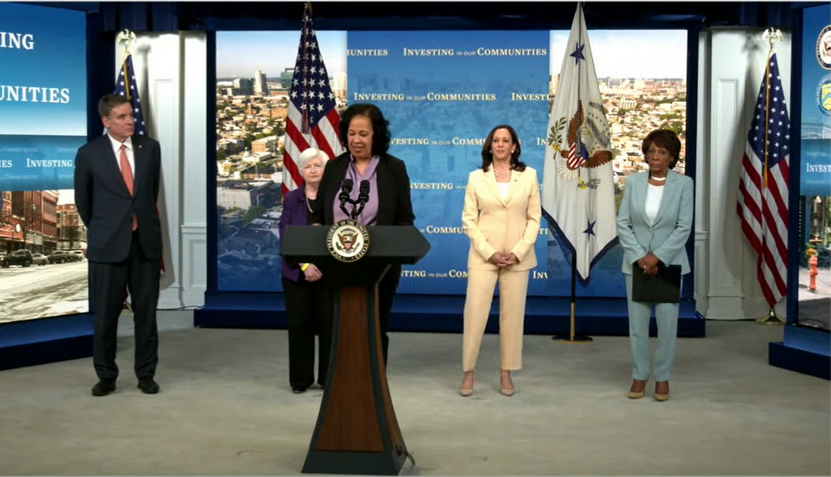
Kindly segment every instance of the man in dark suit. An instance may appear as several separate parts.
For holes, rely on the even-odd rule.
[[[115,390],[119,370],[115,362],[118,319],[123,305],[125,289],[130,291],[135,327],[135,372],[138,378],[138,387],[143,393],[154,394],[160,390],[154,379],[158,358],[158,341],[156,311],[158,301],[162,245],[160,221],[155,212],[160,183],[161,161],[160,147],[157,141],[134,133],[133,112],[129,100],[123,96],[104,95],[98,103],[98,112],[108,133],[79,148],[75,161],[74,185],[77,210],[87,228],[87,257],[89,261],[91,300],[95,319],[93,362],[99,381],[92,389],[93,396],[104,396]]]

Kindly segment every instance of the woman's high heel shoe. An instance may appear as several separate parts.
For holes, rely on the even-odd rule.
[[[647,383],[647,380],[641,380],[633,379],[633,381],[628,394],[629,399],[638,399],[644,397],[645,393],[645,387]]]
[[[508,382],[510,383],[510,387],[505,387],[501,384],[502,382],[502,376],[500,376],[500,393],[506,396],[512,396],[515,392],[510,376],[510,372],[507,372],[506,377],[507,375]]]
[[[656,382],[655,392],[654,393],[653,398],[657,401],[661,402],[669,400],[669,386],[668,381],[663,381],[661,382]]]
[[[472,396],[473,392],[473,371],[468,371],[470,372],[465,372],[465,376],[463,379],[462,385],[459,390],[460,395],[464,397]],[[470,388],[465,388],[464,386],[467,379],[468,375],[470,376]]]

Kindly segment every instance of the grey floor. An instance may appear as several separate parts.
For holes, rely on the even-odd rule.
[[[829,475],[831,471],[831,416],[829,382],[767,365],[768,342],[782,340],[782,327],[760,325],[753,322],[711,322],[707,323],[707,337],[680,339],[669,402],[626,399],[630,379],[628,337],[597,337],[591,344],[562,344],[540,335],[525,336],[524,370],[515,374],[516,395],[509,398],[498,394],[498,337],[487,334],[478,366],[475,394],[469,398],[459,397],[461,335],[453,334],[392,333],[389,376],[394,406],[407,445],[417,465],[405,464],[401,474],[414,475]],[[299,475],[316,419],[322,392],[319,388],[298,396],[291,393],[287,381],[287,338],[284,330],[193,329],[191,311],[160,313],[161,361],[157,376],[163,392],[152,396],[139,392],[132,370],[131,316],[123,315],[118,352],[122,371],[115,394],[97,399],[89,394],[95,380],[90,358],[0,372],[0,475]]]

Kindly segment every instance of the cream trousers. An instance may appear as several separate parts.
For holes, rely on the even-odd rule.
[[[470,371],[475,368],[492,303],[496,282],[499,281],[499,296],[500,368],[504,370],[518,370],[522,368],[522,354],[525,308],[528,283],[530,270],[515,271],[504,269],[494,270],[468,269],[468,280],[464,313],[463,350],[462,363],[463,371]]]

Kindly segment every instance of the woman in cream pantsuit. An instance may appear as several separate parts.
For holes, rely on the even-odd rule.
[[[509,372],[522,368],[521,358],[526,295],[530,271],[537,263],[533,247],[540,227],[541,211],[539,189],[536,171],[519,161],[521,150],[516,132],[509,125],[498,125],[489,133],[482,149],[482,167],[469,174],[462,217],[464,231],[471,243],[468,259],[468,284],[464,311],[463,360],[464,377],[460,389],[462,397],[473,394],[473,374],[492,302],[495,284],[499,281],[500,301],[500,355],[501,359],[500,388],[503,395],[510,396],[515,392]]]
[[[649,275],[656,275],[659,261],[666,265],[680,265],[682,275],[690,272],[689,260],[685,248],[692,227],[694,198],[692,178],[670,171],[678,161],[681,144],[675,133],[668,130],[654,130],[643,140],[642,149],[650,171],[631,176],[627,179],[617,221],[618,238],[624,252],[622,271],[625,276],[628,302],[630,337],[633,368],[629,399],[643,398],[646,384],[650,375],[649,325],[652,303],[632,301],[632,277],[633,263]],[[663,401],[669,399],[669,378],[675,355],[679,303],[656,303],[655,310],[658,332],[657,347],[653,370],[655,382],[654,400]]]

